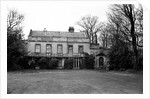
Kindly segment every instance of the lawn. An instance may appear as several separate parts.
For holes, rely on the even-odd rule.
[[[31,70],[27,71],[8,72],[7,85],[7,93],[10,94],[142,94],[143,92],[143,76],[142,74],[132,73],[122,72],[110,71],[90,70]]]

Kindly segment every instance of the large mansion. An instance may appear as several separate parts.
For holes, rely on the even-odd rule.
[[[99,67],[101,65],[99,64],[104,65],[103,62],[106,61],[105,56],[104,58],[105,54],[101,51],[99,50],[99,46],[98,44],[94,45],[95,44],[90,44],[90,42],[85,32],[75,32],[73,27],[69,27],[68,31],[67,32],[55,31],[47,31],[45,28],[43,31],[39,31],[31,30],[30,31],[28,38],[28,49],[29,53],[28,56],[31,57],[48,57],[55,58],[59,59],[59,68],[63,68],[65,59],[70,58],[70,57],[74,58],[74,69],[79,69],[79,63],[81,60],[81,59],[85,57],[83,53],[84,52],[88,53],[89,54],[94,54],[95,56],[95,68]],[[103,57],[100,57],[101,56]],[[100,62],[102,63],[99,63]]]

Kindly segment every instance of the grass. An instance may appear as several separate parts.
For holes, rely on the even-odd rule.
[[[140,74],[123,72],[111,71],[88,70],[87,70],[23,70],[25,71],[20,71],[8,72],[7,89],[7,93],[10,94],[142,94],[143,92],[143,77],[142,73]]]

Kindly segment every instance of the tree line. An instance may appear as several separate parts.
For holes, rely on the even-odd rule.
[[[88,15],[84,17],[82,17],[80,21],[77,22],[78,25],[82,27],[82,31],[86,32],[87,36],[89,37],[90,43],[94,43],[95,44],[99,42],[102,47],[111,49],[111,52],[109,53],[110,65],[113,68],[117,69],[124,68],[128,69],[131,68],[136,70],[141,69],[142,69],[143,65],[143,52],[142,54],[143,48],[143,10],[142,5],[138,4],[140,5],[136,6],[132,4],[114,4],[109,6],[109,12],[107,12],[108,22],[99,22],[97,16],[92,16]],[[97,34],[99,34],[100,35],[98,39]]]
[[[24,20],[24,15],[17,12],[19,11],[12,9],[10,10],[9,11],[7,17],[7,68],[8,70],[13,69],[20,69],[22,68],[21,65],[20,61],[24,59],[25,58],[23,57],[27,55],[26,43],[24,39],[23,28],[21,25],[21,24]]]

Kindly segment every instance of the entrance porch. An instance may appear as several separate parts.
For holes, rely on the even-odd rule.
[[[106,69],[108,66],[108,58],[104,53],[100,53],[96,55],[95,58],[95,68],[98,69]]]
[[[68,64],[72,66],[69,66],[69,69],[72,69],[70,68],[75,69],[82,69],[80,68],[82,64],[81,65],[82,59],[81,57],[75,57],[73,58],[68,59],[70,58],[59,58],[58,61],[59,59],[58,64],[58,69],[62,69],[66,68],[65,66],[65,64],[66,66],[65,61],[67,61],[70,63]]]

